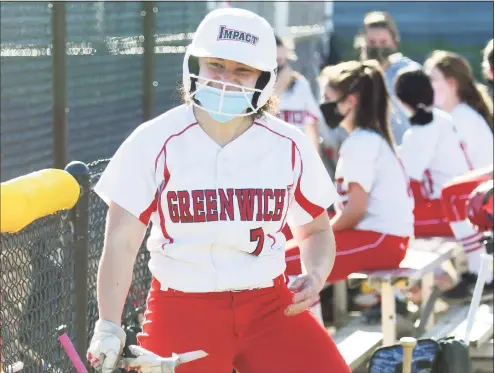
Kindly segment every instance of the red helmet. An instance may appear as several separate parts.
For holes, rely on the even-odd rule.
[[[481,184],[476,188],[473,191],[470,195],[466,207],[466,212],[470,221],[482,231],[493,231],[494,227],[493,198],[494,181],[492,179]]]

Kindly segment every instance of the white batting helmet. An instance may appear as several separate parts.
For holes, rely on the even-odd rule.
[[[272,95],[276,79],[277,58],[277,50],[274,32],[269,23],[263,18],[252,12],[243,9],[231,8],[221,8],[210,12],[203,20],[198,27],[191,44],[187,48],[183,64],[183,85],[186,93],[192,97],[197,89],[196,84],[199,70],[197,57],[212,57],[230,60],[245,64],[262,71],[254,89],[246,87],[238,87],[254,93],[251,104],[252,113],[258,111],[269,99]],[[226,85],[236,86],[231,84]]]

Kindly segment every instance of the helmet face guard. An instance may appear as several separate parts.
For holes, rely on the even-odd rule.
[[[253,104],[253,98],[255,93],[262,94],[262,90],[254,88],[249,88],[216,80],[203,78],[195,74],[190,74],[190,77],[194,82],[195,89],[186,94],[188,99],[192,104],[194,106],[199,107],[211,113],[221,115],[232,117],[241,116],[248,116],[257,112],[257,108]],[[218,107],[214,109],[206,107],[199,103],[200,99],[195,97],[200,90],[204,90],[217,91],[213,93],[220,95]],[[223,110],[226,93],[231,97],[237,98],[238,101],[244,99],[244,103],[247,107],[246,112],[236,113],[230,113],[225,110]],[[222,88],[218,89],[208,86],[209,83],[215,83],[221,85]],[[229,90],[230,87],[235,88],[238,90]]]
[[[277,66],[276,57],[276,44],[273,30],[266,20],[247,10],[231,8],[222,8],[208,14],[198,27],[192,42],[185,54],[183,64],[183,85],[185,93],[194,106],[198,106],[211,113],[234,117],[254,114],[266,104],[272,95],[276,80],[276,70]],[[211,57],[235,61],[260,70],[261,74],[254,88],[242,86],[199,76],[198,57]],[[214,108],[202,106],[198,101],[198,92],[203,89],[215,90],[207,85],[213,82],[223,87],[219,90],[220,99],[218,107]],[[239,94],[246,102],[246,110],[241,113],[230,113],[223,110],[224,97],[229,96],[230,99]]]

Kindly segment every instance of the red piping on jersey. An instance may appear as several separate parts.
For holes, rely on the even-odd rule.
[[[301,172],[299,176],[294,195],[295,199],[302,208],[309,214],[314,218],[315,218],[322,214],[326,210],[319,205],[314,204],[305,197],[302,192],[300,188],[300,183],[303,170],[303,163],[301,157]]]
[[[181,131],[170,136],[166,140],[162,148],[155,161],[155,169],[156,169],[160,155],[163,153],[164,159],[164,169],[163,173],[164,181],[161,188],[159,195],[158,212],[160,220],[160,225],[164,238],[168,239],[170,244],[174,242],[173,238],[169,235],[166,229],[165,222],[165,218],[161,202],[161,197],[170,179],[170,172],[167,165],[167,158],[166,160],[167,153],[166,148],[168,143],[172,138],[177,137],[181,135],[189,129],[199,123],[195,122],[186,127]]]
[[[314,218],[318,217],[322,213],[326,210],[325,209],[309,201],[303,194],[300,188],[300,183],[301,177],[303,173],[303,163],[300,151],[296,144],[295,144],[294,140],[277,132],[258,122],[253,123],[264,128],[277,135],[287,139],[292,142],[292,170],[294,170],[295,158],[295,149],[299,153],[300,163],[301,169],[296,188],[294,195],[296,202],[309,214]],[[282,230],[284,221],[282,223],[279,232]]]
[[[143,224],[148,225],[151,215],[154,211],[156,211],[159,198],[159,194],[158,189],[156,192],[153,200],[147,208],[140,214],[139,219]]]
[[[173,238],[169,235],[166,229],[165,223],[165,219],[164,215],[161,201],[161,197],[164,191],[165,190],[170,178],[170,173],[165,163],[164,168],[164,181],[161,188],[160,192],[160,196],[159,198],[160,202],[158,205],[158,211],[160,223],[161,230],[164,237],[165,238],[169,240],[169,244],[174,242]]]
[[[294,172],[295,164],[295,156],[296,146],[294,141],[292,141],[291,161],[292,171],[293,172]],[[288,206],[284,214],[281,225],[277,233],[281,232],[286,224],[286,220],[288,212]],[[290,195],[290,190],[293,186],[293,183],[287,186],[287,192],[288,198]]]

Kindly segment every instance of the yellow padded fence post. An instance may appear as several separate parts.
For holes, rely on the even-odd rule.
[[[71,209],[78,201],[80,194],[80,186],[74,177],[66,171],[58,169],[46,169],[35,172],[1,183],[0,190],[0,227],[2,233],[14,233],[19,231],[37,219],[57,212],[66,209]]]

